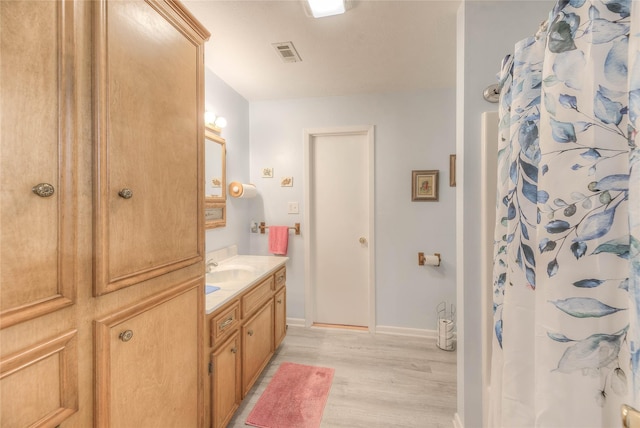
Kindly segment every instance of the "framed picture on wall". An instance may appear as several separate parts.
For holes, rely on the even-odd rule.
[[[438,184],[439,170],[414,170],[412,173],[412,201],[438,201]]]

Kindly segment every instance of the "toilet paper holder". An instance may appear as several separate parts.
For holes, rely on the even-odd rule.
[[[418,263],[420,266],[424,266],[425,264],[434,266],[439,267],[441,264],[441,254],[439,253],[434,253],[433,256],[426,256],[425,257],[424,252],[419,252],[418,255]],[[436,257],[437,259],[437,264],[436,261]]]

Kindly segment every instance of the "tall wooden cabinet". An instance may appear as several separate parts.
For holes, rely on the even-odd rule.
[[[203,220],[204,90],[203,45],[209,34],[177,0],[115,1],[47,0],[37,1],[0,1],[0,356],[0,426],[118,427],[123,426],[200,426],[204,423],[203,386],[204,237]]]
[[[0,316],[0,426],[27,426],[34,424],[53,426],[67,419],[78,410],[78,331],[76,312],[79,265],[76,257],[78,246],[86,242],[76,236],[79,206],[75,203],[79,173],[76,168],[78,123],[77,116],[78,72],[75,60],[76,9],[74,3],[1,1],[0,7]],[[55,326],[43,325],[41,319],[56,319]]]

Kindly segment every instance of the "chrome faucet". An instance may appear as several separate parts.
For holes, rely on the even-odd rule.
[[[212,271],[212,269],[218,266],[218,264],[216,261],[210,260],[206,262],[206,272],[208,273]]]

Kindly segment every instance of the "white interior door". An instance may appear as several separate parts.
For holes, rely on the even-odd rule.
[[[370,327],[373,323],[372,229],[373,167],[373,143],[372,127],[358,130],[350,129],[312,133],[307,136],[307,200],[308,225],[310,233],[307,253],[309,273],[307,296],[311,298],[307,306],[312,312],[311,323],[315,323]]]

